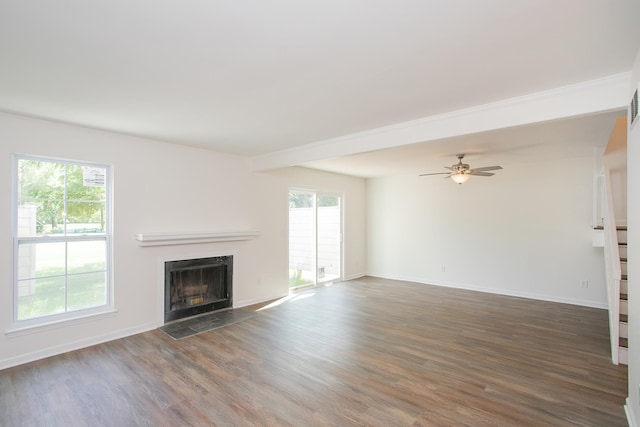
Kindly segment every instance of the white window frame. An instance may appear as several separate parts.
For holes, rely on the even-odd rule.
[[[113,209],[112,196],[113,181],[111,165],[87,161],[82,161],[30,155],[12,154],[12,225],[13,247],[12,272],[12,319],[10,332],[17,332],[21,330],[53,325],[114,312],[113,260],[112,241]],[[105,228],[104,233],[93,235],[70,235],[66,233],[62,236],[36,236],[22,237],[18,236],[18,164],[20,160],[30,160],[59,163],[71,165],[88,166],[104,168],[106,173],[105,180]],[[18,319],[18,260],[18,249],[20,243],[62,242],[75,242],[79,241],[105,241],[106,283],[106,301],[104,305],[88,308],[21,320]]]

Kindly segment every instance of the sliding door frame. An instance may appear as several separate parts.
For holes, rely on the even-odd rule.
[[[288,190],[290,208],[288,218],[289,227],[288,240],[288,257],[289,271],[290,289],[294,290],[299,288],[323,285],[335,281],[343,280],[344,274],[344,195],[340,193],[315,190],[294,187],[290,187]],[[295,284],[299,282],[291,276],[296,274],[296,270],[295,265],[292,265],[292,254],[291,250],[292,242],[292,235],[291,194],[297,194],[312,195],[313,223],[313,235],[311,247],[313,253],[310,260],[311,266],[311,281],[307,283]],[[318,250],[318,209],[319,211],[318,200],[321,197],[336,197],[339,202],[339,222],[338,253],[339,266],[337,275],[324,280],[319,279]],[[297,270],[298,280],[300,279],[301,270]]]

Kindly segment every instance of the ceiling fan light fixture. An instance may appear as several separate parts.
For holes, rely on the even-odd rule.
[[[469,175],[464,173],[465,172],[458,172],[460,173],[453,174],[450,176],[453,182],[457,183],[458,184],[462,184],[466,182],[469,178]]]
[[[472,168],[467,164],[461,162],[465,156],[464,154],[457,155],[458,163],[451,166],[452,167],[445,166],[445,169],[449,169],[449,172],[440,172],[421,174],[418,176],[439,175],[447,175],[446,179],[450,179],[459,185],[465,183],[471,175],[489,177],[495,175],[492,171],[504,169],[499,165],[476,168]]]

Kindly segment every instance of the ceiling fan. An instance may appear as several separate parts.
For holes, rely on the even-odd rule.
[[[418,175],[420,176],[439,175],[444,174],[449,175],[444,178],[446,179],[451,178],[456,184],[461,184],[467,181],[471,175],[478,176],[493,176],[494,174],[487,171],[499,170],[504,169],[500,166],[491,166],[471,169],[469,165],[461,162],[465,156],[464,154],[458,154],[457,157],[459,161],[450,167],[445,166],[445,168],[450,170],[450,172],[430,173]]]

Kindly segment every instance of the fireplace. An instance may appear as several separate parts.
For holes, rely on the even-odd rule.
[[[165,301],[164,320],[167,322],[221,309],[232,307],[233,255],[222,256],[165,262]]]

